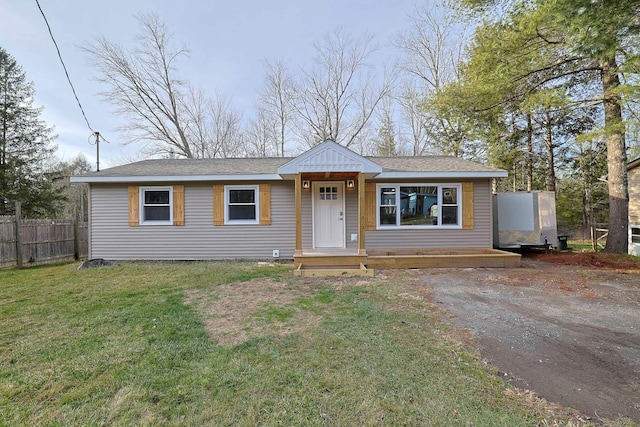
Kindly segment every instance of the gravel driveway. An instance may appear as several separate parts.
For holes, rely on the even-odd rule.
[[[434,294],[434,300],[450,313],[449,321],[454,325],[466,328],[477,336],[484,356],[495,365],[504,379],[519,387],[531,390],[550,401],[574,408],[591,417],[615,418],[622,415],[640,423],[640,275],[638,271],[625,271],[551,264],[545,262],[523,259],[522,267],[505,269],[437,269],[424,274],[423,279]]]

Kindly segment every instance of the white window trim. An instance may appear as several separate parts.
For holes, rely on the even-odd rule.
[[[462,183],[448,183],[416,182],[406,183],[376,183],[376,230],[383,230],[423,229],[428,230],[457,229],[462,229]],[[380,224],[380,188],[384,187],[388,188],[392,187],[396,189],[396,217],[400,211],[398,203],[399,201],[400,187],[405,187],[409,186],[426,186],[437,187],[438,222],[442,221],[442,187],[457,188],[457,225],[447,224],[443,225],[441,224],[435,225],[431,224],[419,225],[402,225]]]
[[[173,203],[173,186],[145,186],[139,188],[139,225],[173,225],[173,212],[174,208]],[[144,220],[145,208],[145,191],[169,191],[169,220]]]
[[[259,225],[260,217],[260,202],[259,197],[260,193],[259,189],[259,185],[224,185],[224,225]],[[229,220],[229,190],[253,190],[255,194],[255,220]]]

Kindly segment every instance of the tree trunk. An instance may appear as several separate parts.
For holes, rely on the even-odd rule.
[[[526,163],[527,185],[527,191],[530,192],[533,190],[533,143],[532,141],[533,137],[533,133],[532,118],[530,112],[527,115],[527,152]]]
[[[546,114],[546,136],[545,141],[547,149],[548,166],[547,169],[547,176],[546,191],[556,191],[555,161],[554,160],[554,150],[552,128],[552,120],[549,108],[547,108],[545,112]]]
[[[584,180],[583,185],[583,226],[590,230],[592,229],[595,223],[593,216],[593,199],[592,186]]]
[[[629,204],[626,149],[625,144],[625,130],[622,120],[621,101],[617,91],[620,85],[617,64],[614,56],[601,61],[602,70],[601,75],[604,95],[603,99],[607,149],[608,182],[609,200],[609,231],[605,251],[615,253],[628,253],[628,214]]]

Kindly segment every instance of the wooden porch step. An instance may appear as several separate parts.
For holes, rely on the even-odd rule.
[[[306,267],[317,266],[333,266],[337,265],[346,266],[358,266],[361,264],[366,264],[367,255],[359,255],[355,254],[345,255],[325,255],[312,254],[308,255],[298,255],[294,256],[294,264],[296,267],[303,263],[304,263]]]
[[[344,277],[355,276],[374,277],[374,269],[368,269],[365,265],[361,263],[358,265],[319,265],[307,266],[303,263],[300,263],[294,273],[295,276],[306,277]]]

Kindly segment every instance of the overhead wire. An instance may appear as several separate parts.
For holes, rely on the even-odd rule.
[[[96,133],[93,129],[90,124],[77,94],[74,86],[69,75],[68,71],[63,59],[59,48],[48,21],[45,14],[40,5],[39,0],[35,0],[38,8],[44,20],[51,38],[56,49],[58,56],[63,68],[68,82],[72,90],[74,96],[80,109],[86,123],[91,132],[95,135]]]

